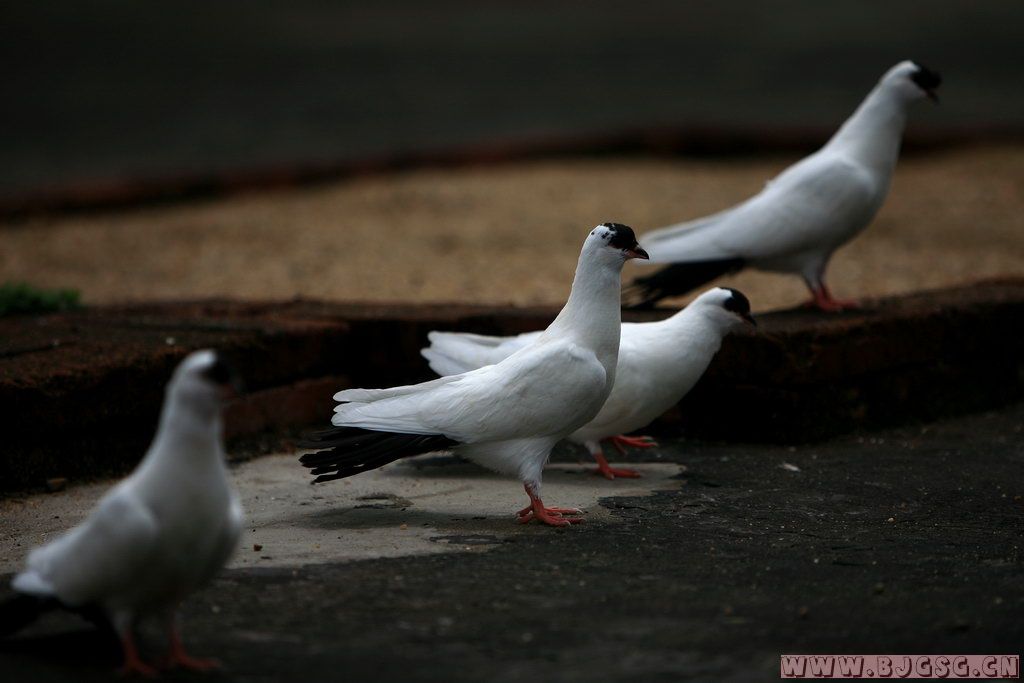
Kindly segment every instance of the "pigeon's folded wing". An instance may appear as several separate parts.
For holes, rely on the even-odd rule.
[[[620,431],[631,431],[646,425],[637,423],[637,418],[647,412],[646,408],[657,388],[657,372],[651,368],[654,364],[644,346],[641,330],[644,325],[623,324],[623,329],[614,388],[598,414],[585,428],[589,432],[611,434]]]
[[[116,593],[121,587],[128,586],[148,569],[146,563],[158,541],[158,523],[148,509],[138,501],[127,485],[130,479],[110,492],[86,520],[56,540],[33,551],[28,558],[28,570],[17,577],[14,584],[15,588],[49,586],[53,594],[69,606],[84,606]]]
[[[202,575],[201,581],[205,582],[218,574],[236,550],[244,521],[244,511],[237,495],[233,494],[230,502],[229,513],[221,527],[217,532],[216,552],[209,557]]]
[[[871,203],[877,192],[876,183],[864,168],[839,156],[818,154],[808,158],[792,167],[766,186],[762,192],[737,206],[708,217],[654,231],[644,236],[642,243],[649,252],[651,262],[674,262],[679,263],[737,258],[752,260],[817,248],[830,243],[830,227],[834,225],[839,240],[849,224],[857,224],[871,209]]]
[[[593,397],[604,392],[607,379],[604,368],[592,351],[568,341],[562,340],[530,345],[500,363],[463,374],[383,392],[340,392],[349,402],[336,406],[332,423],[336,426],[353,426],[371,430],[415,434],[440,434],[463,443],[469,443],[520,438],[525,434],[539,436],[564,432],[567,424],[583,423],[593,415]]]
[[[429,363],[432,370],[443,376],[462,373],[499,362],[538,339],[542,332],[533,332],[515,336],[490,336],[474,334],[432,331],[427,335],[431,345],[421,350],[421,354]]]

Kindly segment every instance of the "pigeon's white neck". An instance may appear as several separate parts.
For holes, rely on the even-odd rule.
[[[728,319],[720,307],[712,305],[705,305],[699,302],[695,301],[661,323],[675,335],[681,334],[698,346],[705,348],[712,354],[718,351],[724,337],[736,326],[733,320]]]
[[[579,343],[595,350],[607,370],[606,356],[610,354],[610,365],[614,369],[617,357],[621,322],[620,278],[622,262],[617,254],[589,253],[586,249],[580,254],[570,295],[567,302],[555,320],[547,329],[547,335],[572,336]]]
[[[202,397],[199,401],[178,395],[172,387],[167,391],[155,439],[145,459],[147,463],[164,465],[163,460],[175,459],[179,461],[185,458],[192,467],[207,462],[222,463],[223,457],[221,443],[223,427],[219,404],[211,397]]]
[[[873,89],[853,114],[843,124],[827,144],[825,149],[844,154],[879,172],[891,173],[897,162],[906,119],[906,112],[909,102],[903,93],[883,81]]]

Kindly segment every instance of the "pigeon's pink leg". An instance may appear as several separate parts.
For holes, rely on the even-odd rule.
[[[835,312],[861,308],[859,302],[852,300],[847,300],[835,299],[826,285],[822,283],[819,285],[810,287],[813,299],[806,304],[807,307],[815,307],[822,311],[831,312]]]
[[[143,662],[140,657],[134,641],[134,637],[130,630],[126,630],[121,636],[121,640],[124,657],[124,663],[118,671],[119,675],[123,676],[138,675],[149,678],[157,677],[158,673],[157,669]]]
[[[530,505],[516,512],[519,524],[525,524],[534,519],[543,523],[553,526],[567,526],[584,522],[584,519],[577,517],[566,517],[562,515],[582,515],[582,510],[575,508],[569,508],[545,507],[533,487],[529,484],[523,485],[531,501]]]
[[[640,449],[659,447],[657,441],[649,436],[639,436],[633,437],[622,435],[618,435],[607,438],[616,446],[620,454],[625,452],[623,447],[627,446]]]
[[[222,669],[222,665],[218,660],[210,658],[194,658],[186,652],[180,637],[176,619],[172,619],[169,632],[170,648],[168,655],[162,663],[166,668],[181,668],[192,671],[203,672]]]
[[[603,476],[607,479],[612,480],[616,478],[641,478],[640,473],[635,470],[623,468],[617,468],[611,467],[598,446],[598,450],[593,451],[592,454],[598,465],[597,469],[593,471],[595,474]]]

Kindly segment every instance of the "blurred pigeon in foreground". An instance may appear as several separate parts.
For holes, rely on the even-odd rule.
[[[886,198],[899,152],[907,111],[911,104],[926,97],[938,101],[935,92],[942,80],[938,74],[912,61],[904,61],[891,68],[848,120],[822,149],[792,166],[768,183],[761,193],[736,206],[712,215],[654,231],[644,236],[643,245],[650,251],[651,263],[672,263],[668,267],[633,282],[625,296],[627,303],[639,307],[649,306],[662,299],[683,294],[716,277],[750,267],[761,270],[800,274],[813,295],[812,304],[823,310],[834,311],[857,306],[855,302],[834,299],[825,283],[825,270],[832,253],[867,227]]]
[[[624,446],[647,448],[658,445],[648,437],[629,437],[623,435],[646,426],[685,396],[701,377],[720,347],[724,336],[743,323],[754,324],[748,299],[740,292],[726,288],[714,288],[704,293],[684,309],[665,320],[649,323],[623,323],[615,382],[611,393],[597,417],[567,437],[571,441],[584,445],[598,462],[598,473],[609,479],[640,476],[633,470],[610,467],[602,451],[600,441],[609,440],[622,452]],[[542,333],[534,332],[508,337],[432,331],[428,335],[431,345],[420,352],[439,375],[459,373],[499,362],[509,355],[535,342]]]
[[[495,365],[411,386],[375,390],[353,389],[338,392],[333,398],[340,402],[331,421],[336,427],[315,436],[312,446],[328,450],[303,455],[300,460],[317,475],[316,482],[346,477],[383,466],[402,457],[449,449],[470,460],[502,473],[520,477],[531,503],[517,513],[522,524],[533,519],[558,527],[581,521],[578,509],[546,508],[540,498],[542,470],[555,444],[596,416],[613,386],[620,338],[620,273],[625,260],[646,257],[630,227],[610,222],[595,228],[583,243],[569,299],[556,319],[534,342]]]
[[[178,366],[168,386],[156,437],[138,468],[104,496],[83,523],[29,554],[26,570],[16,576],[11,584],[17,595],[0,606],[0,635],[12,634],[49,609],[63,608],[90,616],[108,619],[122,640],[124,660],[122,672],[153,676],[157,670],[140,659],[133,632],[140,619],[153,615],[167,619],[171,646],[166,665],[202,670],[217,667],[216,661],[193,658],[186,653],[178,634],[176,612],[180,602],[220,571],[236,547],[244,515],[229,480],[222,443],[221,407],[225,397],[232,393],[232,373],[213,351],[193,352]]]

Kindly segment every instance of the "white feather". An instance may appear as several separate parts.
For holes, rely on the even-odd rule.
[[[623,323],[614,386],[606,402],[594,418],[569,436],[572,441],[582,443],[631,432],[644,427],[685,396],[701,377],[720,347],[723,337],[743,322],[721,306],[733,294],[728,290],[717,288],[704,293],[683,310],[666,320],[652,323]],[[453,356],[453,364],[470,367],[477,363],[502,361],[501,353],[518,353],[514,349],[528,347],[539,339],[537,332],[505,337],[433,332],[428,337],[433,345],[423,351],[425,357],[439,342]]]
[[[104,608],[119,629],[130,628],[138,618],[165,609],[173,609],[181,599],[210,579],[223,566],[236,546],[243,520],[240,503],[228,480],[221,440],[219,388],[201,376],[214,359],[212,352],[196,352],[182,362],[169,385],[157,434],[143,461],[132,474],[106,494],[82,523],[29,555],[26,570],[14,578],[11,586],[25,593],[54,596],[70,607],[94,605]]]
[[[613,385],[619,342],[620,314],[620,273],[627,254],[609,243],[613,233],[599,225],[584,242],[569,300],[554,322],[544,332],[534,335],[533,342],[517,350],[507,346],[499,363],[417,385],[377,390],[352,389],[337,393],[335,399],[343,402],[334,409],[333,425],[412,434],[442,434],[461,443],[454,449],[469,459],[501,472],[515,474],[539,491],[540,473],[554,444],[596,416]],[[442,347],[435,360],[454,369],[464,362],[454,349],[484,353],[488,345],[482,336],[477,342],[438,337]]]
[[[888,71],[852,115],[822,149],[790,167],[768,183],[760,193],[736,206],[711,215],[646,233],[640,242],[649,251],[651,263],[683,263],[740,258],[756,269],[798,273],[812,286],[823,282],[824,269],[832,253],[866,227],[882,205],[889,190],[898,155],[909,104],[925,97],[925,92],[913,84],[910,77],[918,68],[913,62],[902,62]]]

